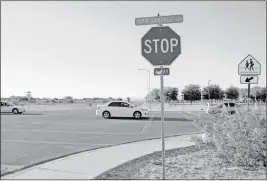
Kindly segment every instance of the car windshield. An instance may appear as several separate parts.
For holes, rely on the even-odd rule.
[[[12,106],[16,105],[12,103],[10,103],[12,102],[7,102],[7,105]]]

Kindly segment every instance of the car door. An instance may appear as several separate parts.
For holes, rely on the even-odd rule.
[[[1,102],[1,112],[8,113],[13,111],[11,110],[10,109],[10,105],[9,107],[8,103],[4,102]]]
[[[119,116],[120,108],[121,105],[120,102],[113,102],[108,105],[108,110],[110,113],[112,117],[116,117]]]
[[[132,117],[133,115],[133,109],[131,105],[125,102],[121,102],[121,110],[120,108],[121,112],[120,113],[122,117]]]

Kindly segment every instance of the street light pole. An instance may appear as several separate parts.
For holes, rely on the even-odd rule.
[[[151,108],[151,99],[150,86],[150,71],[146,69],[137,69],[139,70],[143,70],[148,72],[149,85],[148,88],[149,86],[148,91],[148,97],[149,101],[148,99],[149,105],[150,110]]]
[[[202,87],[201,90],[201,104],[203,104],[203,96]]]
[[[210,81],[212,80],[208,80],[208,92],[209,102],[210,104]]]

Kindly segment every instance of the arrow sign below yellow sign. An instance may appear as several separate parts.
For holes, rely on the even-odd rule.
[[[243,84],[258,84],[258,76],[240,76],[240,83]]]

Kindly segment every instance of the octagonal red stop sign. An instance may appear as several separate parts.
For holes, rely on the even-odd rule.
[[[142,55],[153,65],[169,65],[180,55],[181,51],[181,45],[180,36],[173,31],[170,27],[166,26],[162,27],[152,27],[144,36],[141,41],[142,45]]]

